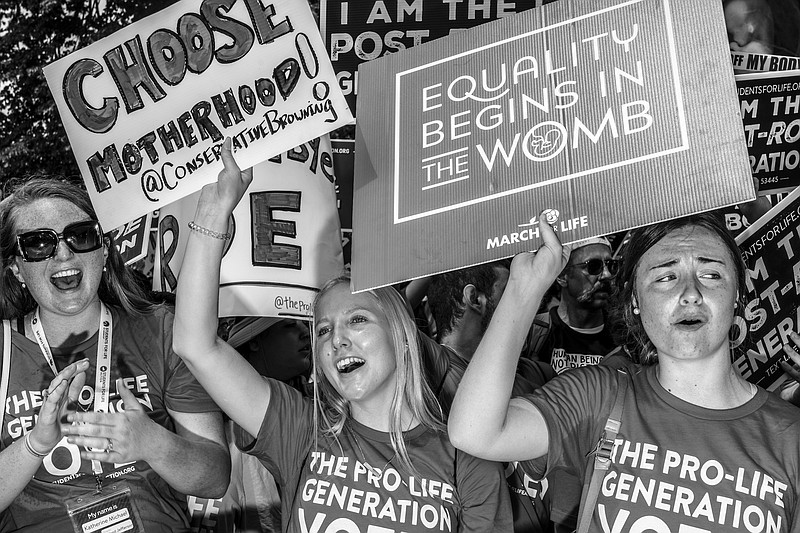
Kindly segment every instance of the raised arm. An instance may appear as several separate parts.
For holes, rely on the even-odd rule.
[[[566,264],[569,254],[542,215],[539,216],[539,227],[544,243],[537,252],[518,254],[512,262],[509,281],[488,328],[471,360],[458,388],[449,418],[449,437],[454,446],[475,456],[498,461],[527,460],[547,453],[547,431],[543,418],[535,408],[524,400],[510,400],[517,362],[526,335],[536,314],[541,299],[550,285]]]
[[[206,185],[201,192],[187,246],[178,284],[173,339],[173,347],[200,383],[223,411],[250,434],[257,435],[270,399],[269,387],[257,372],[229,345],[217,337],[219,275],[223,249],[227,239],[219,237],[228,231],[229,218],[252,180],[252,170],[241,171],[233,157],[230,139],[226,139],[221,153],[224,167],[216,183]]]

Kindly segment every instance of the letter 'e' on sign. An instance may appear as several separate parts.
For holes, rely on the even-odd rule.
[[[507,257],[539,247],[538,214],[547,208],[561,241],[566,243],[746,201],[755,198],[721,2],[712,0],[560,0],[359,65],[354,206],[353,285],[358,291]]]

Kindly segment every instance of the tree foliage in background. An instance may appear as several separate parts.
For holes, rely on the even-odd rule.
[[[0,185],[10,178],[44,174],[77,178],[79,170],[71,150],[54,101],[47,86],[42,69],[47,64],[108,35],[137,20],[171,5],[176,0],[101,0],[56,0],[0,0]],[[311,1],[313,13],[318,14],[318,0]]]

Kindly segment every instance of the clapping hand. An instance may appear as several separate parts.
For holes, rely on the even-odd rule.
[[[71,424],[62,426],[64,433],[68,435],[68,442],[81,447],[81,458],[106,462],[122,463],[139,460],[148,456],[157,439],[152,432],[158,429],[156,424],[149,418],[143,407],[132,393],[119,378],[116,384],[117,390],[123,402],[124,411],[111,413],[101,412],[77,412],[69,414],[66,421]]]
[[[86,378],[85,372],[90,367],[87,358],[73,363],[62,369],[59,373],[51,382],[43,394],[44,398],[43,404],[40,410],[36,425],[31,432],[30,439],[30,444],[36,451],[43,452],[52,450],[62,438],[60,423],[70,408],[77,400]]]

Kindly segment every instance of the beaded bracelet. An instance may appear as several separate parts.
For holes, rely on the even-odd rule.
[[[26,433],[24,440],[24,444],[27,451],[33,456],[37,458],[43,458],[47,456],[49,452],[44,453],[38,452],[40,451],[35,450],[30,441],[30,433]]]
[[[193,221],[188,222],[188,227],[192,230],[204,235],[217,239],[226,240],[231,238],[231,233],[220,233],[198,225]]]

